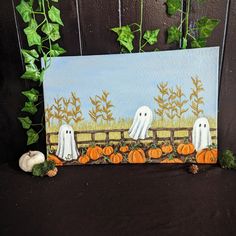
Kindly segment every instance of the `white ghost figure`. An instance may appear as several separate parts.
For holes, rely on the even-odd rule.
[[[209,123],[207,119],[208,118],[203,117],[197,119],[194,124],[192,134],[192,142],[196,150],[197,151],[201,150],[208,147],[208,146],[212,144],[211,136],[210,131]]]
[[[76,146],[76,143],[74,137],[74,133],[73,128],[69,125],[65,124],[60,127],[58,137],[58,147],[56,153],[57,156],[66,161],[69,161],[77,159],[79,155],[79,152]]]
[[[152,110],[147,106],[140,106],[142,107],[138,108],[135,114],[133,122],[128,132],[130,137],[135,140],[140,139],[146,139],[144,138],[148,137],[148,129],[150,128],[153,118]]]

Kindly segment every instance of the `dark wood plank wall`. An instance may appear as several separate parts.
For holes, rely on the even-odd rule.
[[[62,1],[62,0],[57,3],[62,12],[62,16],[65,26],[61,31],[62,36],[60,43],[67,51],[66,55],[85,55],[119,53],[119,47],[115,40],[117,36],[108,29],[117,26],[139,22],[140,18],[140,5],[138,0],[70,0]],[[25,144],[26,140],[25,134],[16,118],[20,113],[20,109],[25,99],[21,94],[21,90],[29,88],[33,83],[19,79],[23,71],[23,62],[20,52],[20,48],[26,47],[26,39],[23,33],[24,24],[15,11],[15,7],[19,2],[19,0],[10,0],[4,2],[1,8],[0,21],[0,41],[1,51],[0,74],[1,78],[0,83],[0,104],[1,108],[0,117],[0,143],[4,151],[0,161],[13,160],[18,158],[20,154],[28,149]],[[236,145],[233,144],[236,137],[236,119],[234,119],[236,112],[235,105],[236,95],[235,91],[236,87],[233,71],[236,66],[236,53],[234,39],[235,41],[236,3],[232,0],[207,0],[204,4],[193,3],[190,21],[192,22],[204,15],[211,17],[220,19],[221,23],[214,33],[213,37],[208,42],[208,46],[221,46],[221,51],[222,73],[221,82],[219,126],[219,139],[221,148],[231,148],[236,153]],[[159,28],[161,29],[158,45],[159,50],[170,50],[177,49],[180,45],[166,45],[166,31],[169,25],[179,25],[181,21],[181,13],[171,18],[165,13],[166,7],[163,0],[144,0],[144,9],[143,30]],[[43,134],[39,143],[30,148],[34,148],[43,150],[45,146],[45,135]],[[36,121],[40,119],[40,115],[34,119]],[[153,47],[148,47],[147,51],[153,49]],[[43,110],[41,105],[41,115]],[[135,44],[137,47],[137,40]]]

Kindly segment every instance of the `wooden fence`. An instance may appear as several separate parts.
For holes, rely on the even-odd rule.
[[[129,133],[128,132],[129,129],[113,129],[109,130],[93,130],[79,131],[75,131],[74,134],[75,140],[77,145],[82,144],[87,145],[91,143],[104,144],[111,142],[119,142],[122,140],[126,142],[130,142],[135,141],[131,138],[127,137],[125,137],[125,133]],[[151,141],[155,142],[168,141],[173,144],[175,140],[182,140],[187,138],[190,141],[192,141],[192,128],[186,127],[184,128],[161,128],[149,129],[149,133],[152,134],[152,135],[141,141]],[[52,133],[47,133],[46,137],[46,141],[47,145],[51,148],[51,146],[56,146],[59,144],[56,142],[51,142],[51,137],[53,136],[57,136],[59,132],[50,132]],[[91,135],[91,139],[79,141],[78,136],[84,134]],[[179,132],[177,131],[184,131],[188,134],[185,136],[175,136],[175,132]],[[169,132],[169,135],[164,137],[158,135],[158,132],[162,132],[160,131],[165,131]],[[111,133],[119,133],[121,137],[117,138],[111,138]],[[105,138],[103,139],[96,139],[96,134],[105,134]],[[217,136],[216,135],[212,135],[212,140],[215,140]],[[211,128],[210,131],[212,132],[216,131],[216,128]]]

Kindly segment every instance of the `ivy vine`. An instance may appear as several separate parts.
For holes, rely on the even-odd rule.
[[[170,16],[175,15],[179,11],[184,16],[182,21],[179,26],[172,26],[168,28],[168,34],[167,43],[169,44],[177,42],[177,43],[182,42],[181,49],[186,49],[189,45],[192,48],[197,48],[206,47],[207,40],[212,34],[214,30],[221,21],[217,19],[212,19],[205,16],[202,17],[193,24],[193,26],[190,26],[189,20],[191,8],[191,0],[186,0],[186,5],[185,10],[182,10],[182,0],[167,0],[166,2],[167,8],[167,12]],[[198,2],[202,4],[203,0],[196,0]],[[181,33],[183,28],[185,32]]]
[[[23,29],[27,39],[28,47],[27,49],[20,49],[24,59],[25,71],[21,78],[27,80],[31,80],[35,82],[40,86],[42,85],[45,71],[50,67],[52,57],[58,56],[66,52],[56,41],[60,38],[60,27],[64,25],[60,15],[60,10],[52,4],[58,2],[58,0],[21,0],[20,4],[15,7],[26,25],[27,26]],[[39,90],[33,88],[26,91],[21,91],[27,100],[21,110],[26,115],[18,118],[22,126],[26,130],[27,136],[27,146],[37,142],[39,138],[39,133],[43,131],[44,127],[43,121],[39,124],[33,124],[32,118],[38,111],[38,105],[43,102],[39,100],[40,94]],[[41,128],[36,129],[37,125]]]
[[[186,0],[186,6],[184,11],[182,8],[182,0],[166,0],[167,12],[168,16],[172,16],[179,12],[183,15],[183,19],[180,24],[181,25],[175,26],[175,25],[168,28],[167,33],[168,33],[167,42],[169,44],[182,42],[181,48],[185,49],[188,47],[194,48],[198,48],[205,47],[208,39],[212,34],[214,30],[221,21],[217,19],[212,19],[205,16],[202,17],[194,23],[194,27],[190,26],[189,20],[191,11],[191,0]],[[144,52],[144,48],[147,44],[154,45],[158,40],[158,36],[161,29],[148,30],[143,34],[142,30],[143,22],[143,7],[144,1],[140,0],[140,22],[118,27],[110,29],[118,35],[117,40],[121,47],[121,52],[127,52],[131,53],[134,49],[133,41],[137,32],[139,39],[139,46],[136,51],[140,52]],[[200,3],[205,2],[205,0],[194,0]],[[157,48],[154,50],[158,50]]]
[[[143,12],[144,0],[140,0],[140,22],[138,23],[136,22],[129,25],[127,25],[119,27],[115,27],[111,29],[112,31],[116,33],[118,37],[117,40],[119,43],[121,47],[121,52],[125,52],[123,53],[129,52],[129,53],[133,51],[134,49],[133,41],[136,35],[137,35],[138,39],[138,48],[136,51],[140,52],[144,52],[144,49],[147,44],[152,45],[156,44],[158,40],[158,36],[161,29],[146,30],[143,35]],[[157,48],[154,50],[158,50]]]

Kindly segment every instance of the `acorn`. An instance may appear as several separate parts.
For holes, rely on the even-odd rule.
[[[55,167],[53,170],[49,170],[46,175],[50,177],[53,177],[57,175],[58,169]]]
[[[197,165],[193,164],[189,167],[189,172],[193,174],[197,174],[199,170],[199,167]]]

